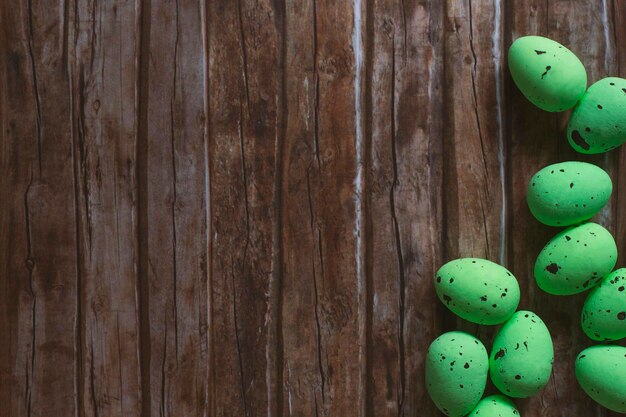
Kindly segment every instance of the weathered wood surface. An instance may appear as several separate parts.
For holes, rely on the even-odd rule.
[[[521,281],[523,308],[534,310],[545,320],[555,339],[556,359],[552,381],[538,397],[517,402],[524,417],[613,416],[586,397],[573,378],[573,358],[590,343],[579,329],[578,316],[583,297],[554,298],[538,291],[531,274],[535,256],[554,231],[533,220],[526,206],[524,192],[529,177],[543,165],[569,159],[590,160],[608,169],[614,179],[616,194],[598,219],[615,233],[621,255],[626,250],[625,149],[595,158],[574,154],[562,136],[567,114],[547,114],[531,106],[509,80],[505,49],[524,33],[546,35],[567,44],[584,61],[591,82],[610,74],[626,76],[626,3],[616,0],[575,1],[363,0],[342,1],[210,0],[22,0],[0,3],[0,343],[0,416],[438,416],[424,389],[423,362],[428,343],[442,331],[459,328],[477,333],[489,344],[495,328],[479,327],[456,319],[438,303],[432,285],[433,272],[445,261],[461,256],[481,256],[507,265]]]

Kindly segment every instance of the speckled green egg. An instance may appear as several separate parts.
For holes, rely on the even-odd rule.
[[[569,142],[576,151],[586,154],[594,154],[606,152],[619,146],[626,141],[626,79],[610,77],[602,79],[591,85],[572,112],[568,125],[567,133]]]
[[[531,212],[538,221],[550,226],[567,226],[577,224],[590,219],[603,208],[612,194],[612,183],[608,174],[602,169],[592,164],[574,161],[570,161],[550,165],[537,172],[530,180],[527,192],[527,201]]]
[[[550,39],[538,36],[526,36],[517,39],[511,46],[509,50],[508,61],[510,71],[514,82],[527,99],[540,108],[550,112],[558,112],[566,110],[574,106],[583,95],[587,85],[587,75],[583,65],[573,52],[557,42]]]
[[[571,227],[559,233],[549,241],[539,254],[534,267],[534,276],[539,287],[546,292],[555,295],[570,295],[586,291],[600,282],[604,276],[611,272],[616,263],[617,257],[617,249],[614,239],[606,229],[598,224],[590,222]]]
[[[438,409],[448,416],[453,417],[459,417],[467,415],[478,403],[483,395],[486,384],[488,368],[488,358],[486,349],[480,341],[471,335],[463,332],[455,331],[440,335],[430,346],[427,353],[425,369],[425,376],[428,393]]]
[[[583,350],[576,359],[575,368],[576,377],[580,385],[587,394],[597,402],[608,409],[621,413],[626,413],[626,348],[621,346],[603,345],[596,345]]]
[[[517,280],[507,269],[497,264],[484,259],[474,258],[460,258],[447,263],[440,268],[435,277],[435,286],[438,297],[451,311],[462,318],[475,323],[490,325],[505,322],[515,311],[519,303],[520,292]]]
[[[490,373],[493,384],[503,393],[514,398],[524,398],[534,395],[546,385],[550,378],[554,356],[553,346],[550,334],[543,321],[534,313],[527,311],[517,311],[502,327],[495,336],[490,359]]]
[[[612,341],[621,339],[626,337],[626,268],[622,268],[613,272],[604,278],[601,283],[590,292],[583,306],[581,317],[581,325],[587,336],[596,341]]]
[[[508,398],[502,395],[492,395],[486,397],[481,400],[474,410],[470,413],[468,417],[519,417],[520,415],[513,402]]]

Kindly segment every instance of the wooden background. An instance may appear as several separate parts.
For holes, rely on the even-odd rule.
[[[480,327],[458,320],[437,301],[432,283],[434,271],[445,261],[461,256],[483,257],[506,264],[521,281],[521,308],[535,310],[546,321],[555,342],[556,359],[552,380],[540,396],[517,402],[524,417],[615,416],[590,401],[573,378],[573,358],[590,343],[579,328],[579,312],[584,296],[555,298],[538,291],[532,276],[533,259],[555,231],[532,219],[523,196],[527,180],[541,166],[570,159],[593,161],[610,171],[615,195],[598,220],[614,232],[622,256],[626,256],[625,148],[592,158],[573,153],[562,134],[568,115],[549,114],[532,107],[513,86],[506,65],[506,51],[512,40],[524,34],[548,35],[570,47],[584,62],[591,82],[610,74],[626,76],[626,1],[372,0],[4,0],[0,6],[0,415],[13,417],[198,416],[438,416],[424,389],[423,364],[427,346],[441,332],[459,328],[478,334],[488,345],[496,327]]]

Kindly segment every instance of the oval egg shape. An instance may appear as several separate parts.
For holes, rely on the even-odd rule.
[[[595,223],[588,222],[562,231],[552,238],[541,251],[535,263],[534,274],[537,284],[543,291],[555,295],[571,295],[586,291],[600,282],[602,278],[611,272],[616,263],[617,257],[617,247],[611,234],[603,227]]]
[[[461,258],[446,263],[440,268],[435,277],[435,286],[438,297],[448,309],[463,319],[480,324],[491,325],[505,322],[515,311],[519,303],[520,295],[519,285],[516,278],[505,268],[488,260],[476,258]]]
[[[483,395],[486,384],[488,369],[488,359],[487,352],[483,344],[473,336],[463,332],[453,331],[439,336],[430,346],[427,353],[425,369],[426,384],[429,395],[439,410],[451,417],[461,417],[467,415],[478,403]]]
[[[556,41],[541,36],[523,36],[514,41],[509,50],[508,59],[509,68],[513,79],[518,88],[528,100],[538,107],[546,111],[553,112],[564,111],[574,106],[583,95],[587,85],[587,76],[584,66],[574,53]]]
[[[589,338],[598,341],[615,341],[626,337],[626,268],[621,268],[611,273],[603,279],[599,285],[592,289],[584,303],[581,315],[581,325],[583,330]]]
[[[609,77],[598,81],[589,87],[571,114],[567,130],[567,135],[570,145],[577,151],[584,154],[594,154],[606,152],[619,146],[626,141],[626,79],[613,77]]]
[[[529,208],[535,218],[544,224],[551,226],[569,226],[588,220],[600,211],[610,198],[612,191],[612,183],[608,174],[602,169],[592,164],[574,161],[570,161],[547,166],[536,173],[529,182],[527,193],[527,200]]]
[[[489,363],[491,378],[494,384],[502,393],[515,398],[526,398],[539,392],[548,382],[550,378],[554,356],[552,340],[549,332],[543,321],[534,313],[527,311],[517,311],[502,327],[495,336]]]
[[[468,417],[520,417],[519,411],[516,408],[514,403],[508,398],[502,395],[492,395],[484,398],[480,401],[474,410],[470,413]]]
[[[626,347],[607,345],[597,345],[588,348],[581,352],[576,360],[575,367],[576,378],[583,389],[590,397],[603,406],[618,413],[626,413]]]

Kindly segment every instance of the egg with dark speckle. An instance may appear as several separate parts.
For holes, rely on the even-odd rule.
[[[591,85],[572,112],[568,125],[567,134],[570,145],[578,152],[586,154],[594,154],[606,152],[619,146],[626,141],[626,79],[613,77],[609,77],[598,81]]]
[[[519,412],[512,401],[508,398],[502,395],[492,395],[486,397],[481,400],[474,410],[470,413],[468,417],[520,417]]]
[[[600,282],[605,276],[611,272],[617,261],[617,249],[615,241],[611,234],[603,227],[595,223],[589,222],[580,225],[571,227],[560,232],[547,243],[538,256],[534,269],[534,274],[537,284],[543,291],[555,295],[571,295],[586,291]]]
[[[615,341],[626,337],[626,268],[621,268],[611,273],[602,280],[602,282],[591,291],[584,303],[581,315],[581,325],[584,332],[592,339],[598,341]]]
[[[592,164],[575,161],[570,161],[550,165],[538,171],[529,182],[527,193],[527,201],[531,212],[538,221],[550,226],[569,226],[588,220],[600,211],[610,198],[612,191],[612,182],[608,174],[602,169]]]
[[[575,374],[580,385],[589,396],[604,407],[619,413],[626,413],[626,347],[609,345],[597,345],[588,348],[581,352],[575,361]]]
[[[478,403],[483,395],[487,380],[488,366],[488,358],[486,349],[480,341],[468,333],[454,331],[440,335],[429,347],[427,354],[425,368],[425,375],[427,390],[431,398],[439,410],[451,417],[461,417],[467,415]]]
[[[539,392],[548,382],[550,378],[554,356],[552,340],[549,332],[545,324],[535,313],[528,311],[517,311],[499,330],[495,337],[489,362],[491,378],[494,384],[502,393],[515,398],[526,398]]]
[[[587,85],[587,76],[584,66],[574,53],[556,41],[541,36],[523,36],[514,41],[509,50],[508,59],[509,68],[513,79],[518,88],[529,101],[545,111],[554,112],[564,111],[574,106],[583,95]]]
[[[515,311],[519,303],[520,293],[518,281],[506,268],[487,260],[478,258],[459,258],[444,264],[435,275],[435,286],[438,297],[446,307],[463,319],[480,324],[491,325],[505,322]]]

